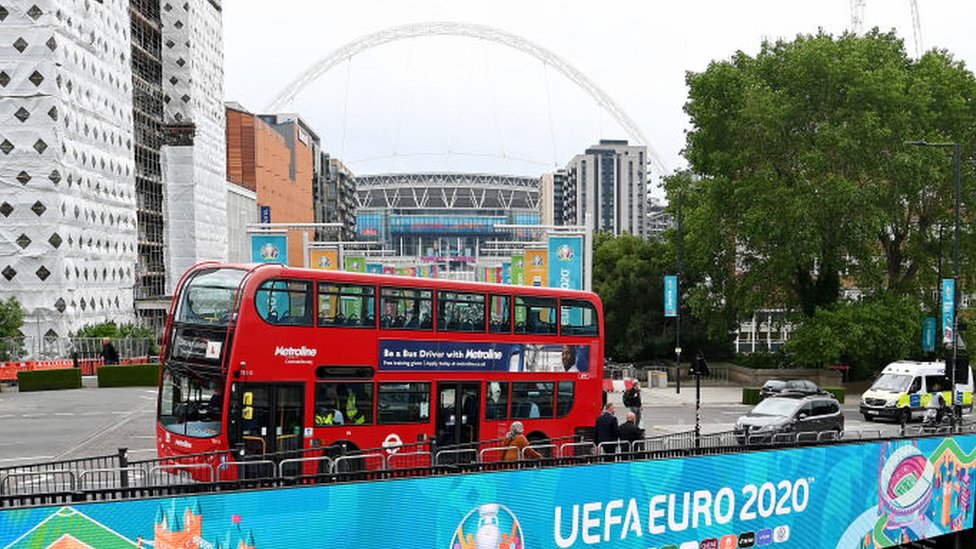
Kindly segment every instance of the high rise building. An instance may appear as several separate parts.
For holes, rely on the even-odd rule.
[[[315,206],[315,222],[320,223],[339,223],[343,226],[337,230],[322,231],[318,239],[327,239],[329,235],[337,235],[343,240],[355,240],[356,222],[356,177],[339,159],[331,157],[328,153],[321,153],[321,161],[320,176],[317,181],[313,198]]]
[[[561,223],[561,215],[557,217],[555,214],[554,199],[554,194],[555,190],[554,183],[554,173],[545,173],[540,177],[539,184],[539,193],[540,223],[543,225],[555,225],[557,218]]]
[[[583,154],[575,156],[566,167],[566,174],[562,185],[563,225],[584,225],[587,213],[591,214],[591,223],[595,231],[607,231],[617,235],[624,233],[644,236],[646,189],[646,146],[631,145],[625,140],[601,140],[598,145],[588,148]]]
[[[218,0],[124,0],[45,2],[10,0],[0,5],[0,43],[11,45],[0,49],[0,111],[8,114],[0,119],[0,295],[16,295],[25,310],[25,334],[49,338],[62,337],[86,324],[105,321],[130,322],[138,315],[161,327],[173,286],[185,267],[203,259],[226,259],[223,230],[226,204],[223,158],[222,61],[221,8]]]

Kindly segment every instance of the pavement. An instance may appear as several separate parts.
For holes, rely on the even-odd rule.
[[[695,406],[696,398],[696,392],[694,384],[683,384],[678,394],[674,385],[667,388],[641,388],[641,400],[644,408]],[[739,405],[750,409],[752,406],[742,404],[742,386],[702,386],[701,391],[701,407],[709,407]],[[861,397],[861,392],[852,393],[848,391],[845,395],[844,409],[850,406],[858,407]],[[622,393],[610,393],[608,400],[618,405],[622,405]]]

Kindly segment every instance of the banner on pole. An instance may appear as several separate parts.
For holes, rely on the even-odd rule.
[[[344,258],[344,270],[348,272],[365,273],[366,271],[366,262],[364,257],[358,256],[349,256]]]
[[[323,270],[339,270],[339,254],[337,246],[336,248],[316,248],[310,250],[310,254],[311,268]]]
[[[942,279],[942,307],[943,343],[950,343],[953,339],[955,292],[955,279]]]
[[[518,286],[522,286],[525,285],[525,255],[513,255],[511,263],[511,284]]]
[[[547,249],[525,249],[525,285],[540,287],[548,287],[548,269],[549,255]]]
[[[665,317],[677,317],[678,313],[678,277],[675,275],[666,275],[664,281],[664,311]]]

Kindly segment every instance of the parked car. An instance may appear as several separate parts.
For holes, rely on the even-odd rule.
[[[800,379],[790,380],[774,380],[767,380],[760,390],[760,400],[764,399],[770,396],[799,395],[808,395],[825,394],[813,381]]]
[[[764,443],[774,441],[773,435],[791,433],[818,433],[831,433],[837,437],[844,429],[844,417],[838,402],[832,395],[826,394],[813,395],[775,396],[766,399],[758,404],[747,414],[739,418],[735,425],[736,438],[740,444],[751,443]]]

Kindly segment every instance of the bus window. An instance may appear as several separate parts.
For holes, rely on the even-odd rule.
[[[512,382],[512,395],[511,418],[518,419],[553,418],[554,385],[552,382]]]
[[[515,302],[515,311],[516,321],[515,332],[529,334],[556,334],[556,298],[549,298],[522,296],[517,296]]]
[[[557,406],[557,417],[561,418],[569,415],[574,403],[574,393],[575,383],[572,381],[558,381]]]
[[[508,382],[491,381],[487,383],[485,417],[486,420],[504,420],[508,418]]]
[[[267,322],[273,324],[299,326],[312,326],[312,293],[311,282],[290,280],[270,280],[263,283],[256,293],[255,302],[259,316]]]
[[[485,295],[481,294],[438,291],[438,330],[445,331],[484,332],[485,328]]]
[[[492,295],[490,305],[490,318],[489,331],[492,333],[511,333],[511,296]]]
[[[221,433],[221,409],[223,402],[223,384],[225,380],[219,372],[213,373],[198,371],[192,373],[167,367],[163,371],[160,404],[160,424],[170,432],[191,437],[206,438],[217,436]]]
[[[598,336],[597,316],[595,308],[591,303],[584,301],[563,299],[560,304],[560,322],[562,335],[577,335]]]
[[[375,327],[375,291],[373,286],[346,284],[329,284],[319,283],[318,288],[318,326],[329,326]]]
[[[182,291],[183,295],[175,315],[175,321],[199,324],[227,324],[235,307],[234,299],[239,286],[247,271],[236,269],[215,269],[202,272],[192,277]]]
[[[377,393],[377,418],[379,424],[419,423],[428,423],[430,416],[430,401],[431,383],[404,383],[379,383]]]
[[[373,386],[371,382],[323,382],[316,384],[315,413],[314,424],[318,426],[345,425],[364,425],[372,423]]]
[[[381,291],[380,313],[381,317],[381,327],[386,328],[412,330],[432,330],[432,290],[427,290],[403,288],[389,288],[383,287]]]

